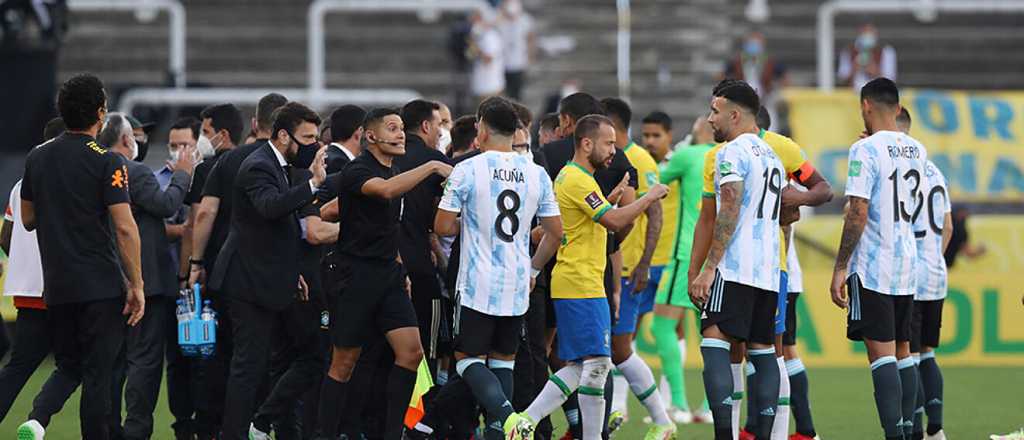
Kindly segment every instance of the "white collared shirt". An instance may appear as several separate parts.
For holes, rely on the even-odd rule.
[[[347,157],[350,161],[354,159],[355,155],[347,149],[344,145],[337,143],[331,143],[330,145],[335,147],[341,150]]]
[[[283,168],[289,165],[287,161],[282,154],[268,139],[267,143],[270,146],[276,157],[280,166]],[[311,179],[308,183],[312,192],[316,194],[317,188],[313,183]]]

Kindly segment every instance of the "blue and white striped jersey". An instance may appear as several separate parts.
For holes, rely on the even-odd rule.
[[[908,135],[892,131],[880,131],[852,145],[849,154],[849,166],[845,195],[869,200],[868,219],[862,236],[855,249],[848,267],[849,275],[858,275],[863,287],[887,295],[914,295],[916,287],[917,248],[913,225],[919,209],[923,209],[923,191],[926,187],[925,165],[927,154],[925,147]]]
[[[795,226],[794,231],[788,238],[787,262],[788,292],[799,293],[803,293],[803,288],[802,269],[799,261],[795,239]]]
[[[518,316],[526,313],[529,303],[531,260],[529,251],[531,222],[534,217],[559,217],[559,208],[555,200],[551,180],[545,170],[531,161],[527,156],[510,152],[489,151],[457,164],[449,178],[439,208],[446,211],[461,213],[460,226],[460,263],[456,286],[461,305],[491,316]]]
[[[923,301],[944,299],[947,293],[947,270],[942,247],[942,235],[945,217],[952,210],[945,177],[932,161],[928,160],[926,164],[924,181],[922,189],[924,197],[924,207],[920,212],[915,223],[915,231],[918,255],[917,270],[917,287],[915,299]]]
[[[780,270],[780,230],[779,219],[782,188],[786,175],[781,162],[771,147],[757,135],[748,133],[738,137],[721,148],[716,156],[715,173],[716,206],[721,210],[721,185],[732,182],[743,182],[743,194],[735,231],[730,242],[726,244],[725,254],[718,268],[724,280],[778,293]]]

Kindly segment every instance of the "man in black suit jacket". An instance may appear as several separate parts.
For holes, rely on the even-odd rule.
[[[233,320],[234,351],[231,363],[222,429],[225,439],[268,438],[264,432],[251,424],[258,391],[267,374],[272,335],[288,331],[288,314],[284,312],[298,299],[308,300],[308,289],[300,275],[302,234],[298,214],[299,209],[313,201],[315,190],[325,180],[324,149],[316,142],[320,117],[305,105],[291,102],[275,111],[272,139],[243,161],[236,177],[232,195],[234,204],[229,235],[211,275],[211,287],[222,292],[229,302]],[[297,386],[287,389],[275,388],[261,407],[260,416],[273,418],[275,411],[289,409],[306,387]],[[314,362],[293,362],[286,374],[309,377],[309,385],[314,384],[319,366]],[[310,168],[312,176],[305,185],[289,181],[290,167]]]
[[[162,191],[154,174],[147,166],[134,160],[140,154],[128,119],[123,113],[110,113],[105,128],[99,133],[97,141],[123,156],[128,172],[128,187],[131,200],[131,210],[139,230],[143,281],[147,282],[144,288],[148,309],[139,325],[129,328],[125,350],[115,369],[115,389],[114,404],[116,423],[111,429],[117,431],[121,430],[120,417],[121,391],[127,380],[126,405],[128,412],[124,425],[124,437],[129,438],[147,438],[152,435],[154,411],[161,381],[163,360],[177,288],[176,272],[165,249],[169,246],[163,218],[171,216],[181,207],[189,187],[195,164],[194,147],[186,149],[178,162],[170,165],[174,172],[167,189]]]
[[[333,111],[330,116],[331,142],[328,146],[326,155],[327,159],[327,174],[333,174],[338,172],[349,162],[361,153],[360,141],[363,133],[362,124],[366,114],[365,110],[355,105],[344,105]]]

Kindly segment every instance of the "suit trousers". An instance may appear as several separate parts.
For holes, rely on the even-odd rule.
[[[230,304],[233,320],[234,348],[228,382],[223,425],[223,439],[240,440],[247,438],[248,426],[254,419],[254,411],[261,386],[268,376],[271,353],[275,333],[284,333],[294,348],[295,357],[288,368],[270,389],[270,393],[259,408],[257,416],[272,421],[293,410],[300,396],[309,388],[317,384],[321,373],[324,360],[323,354],[318,348],[316,333],[319,328],[319,309],[306,302],[294,304],[281,311],[271,310],[249,302],[232,300]]]
[[[15,336],[11,356],[7,363],[0,372],[0,422],[5,418],[15,400],[27,381],[50,352],[51,348],[51,330],[48,324],[48,312],[44,309],[18,308],[15,326]]]
[[[166,354],[166,332],[173,313],[173,296],[151,296],[146,298],[146,313],[137,325],[128,329],[126,352],[127,368],[126,385],[124,391],[124,398],[127,415],[124,422],[124,431],[126,439],[147,439],[153,434],[153,415],[159,395],[163,369],[163,361]]]

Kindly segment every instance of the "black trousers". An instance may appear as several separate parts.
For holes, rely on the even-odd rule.
[[[201,376],[200,361],[183,355],[178,344],[177,335],[176,304],[172,301],[169,308],[166,330],[164,331],[165,343],[167,394],[168,407],[175,420],[171,426],[175,433],[181,433],[187,436],[195,432],[196,428],[194,419],[198,405],[197,399],[200,394],[199,383]]]
[[[5,418],[15,400],[27,381],[50,352],[51,348],[51,330],[48,324],[48,314],[46,310],[26,308],[18,308],[15,326],[15,337],[11,356],[6,365],[0,371],[0,422]]]
[[[303,302],[306,307],[292,306],[282,311],[274,311],[248,302],[230,301],[233,321],[233,335],[235,344],[228,381],[222,430],[224,439],[238,440],[247,439],[248,427],[252,420],[260,387],[267,378],[274,333],[285,332],[298,353],[289,368],[272,388],[269,395],[260,407],[256,416],[274,420],[289,411],[293,410],[298,399],[308,388],[316,384],[322,368],[323,354],[318,350],[316,334],[319,323],[319,314],[312,318],[305,311],[316,309]]]
[[[194,368],[197,393],[195,397],[195,431],[201,440],[212,438],[220,432],[224,413],[227,384],[231,361],[233,356],[233,322],[230,306],[230,302],[217,293],[208,291],[205,297],[210,296],[212,306],[217,313],[217,342],[214,356],[208,359],[191,359],[192,365],[198,365],[198,369]]]
[[[124,305],[124,299],[120,294],[117,298],[90,302],[55,305],[49,308],[54,353],[57,369],[71,378],[81,377],[82,388],[79,413],[82,437],[86,440],[98,439],[105,440],[109,435],[108,419],[112,406],[113,371],[115,360],[124,343],[125,337],[125,318],[121,315]],[[37,397],[43,397],[47,390],[46,385]],[[33,415],[39,409],[34,403]]]
[[[153,414],[158,400],[163,370],[163,362],[166,352],[168,321],[173,321],[174,305],[172,296],[151,296],[146,298],[146,312],[142,319],[136,326],[128,328],[126,350],[127,373],[124,390],[124,400],[127,413],[123,427],[125,439],[147,439],[153,434]]]
[[[529,308],[525,316],[525,326],[524,339],[520,345],[516,357],[514,373],[514,389],[512,399],[513,406],[518,411],[524,411],[540,393],[548,380],[548,361],[546,349],[545,332],[547,327],[546,306],[548,291],[546,286],[539,286],[531,292]],[[546,418],[538,423],[536,435],[538,439],[550,439],[552,427],[549,419]]]

